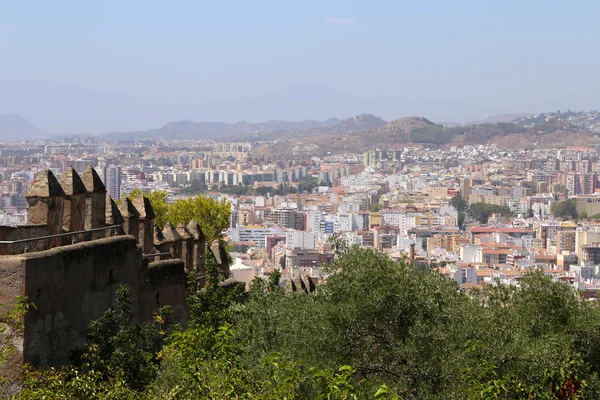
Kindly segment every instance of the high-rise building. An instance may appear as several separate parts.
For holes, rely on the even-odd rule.
[[[461,195],[464,199],[468,199],[470,195],[471,191],[471,179],[467,178],[466,178],[461,181],[460,189]]]
[[[108,195],[115,199],[119,199],[121,194],[121,167],[112,164],[104,168],[104,182]]]
[[[569,195],[585,195],[594,193],[596,188],[596,176],[595,174],[564,171],[556,171],[556,183],[566,186]]]
[[[286,249],[315,249],[315,233],[311,232],[295,231],[286,231]]]
[[[306,227],[306,217],[305,213],[300,212],[296,210],[287,208],[281,208],[279,209],[274,209],[272,217],[273,223],[282,227],[305,231]]]

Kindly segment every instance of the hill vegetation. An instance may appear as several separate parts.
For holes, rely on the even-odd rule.
[[[438,124],[422,117],[413,116],[387,122],[371,114],[360,114],[345,120],[333,118],[323,121],[308,120],[291,122],[277,120],[253,123],[243,121],[235,123],[179,121],[169,123],[158,129],[140,132],[125,132],[130,139],[155,138],[165,138],[185,140],[212,139],[217,140],[261,142],[254,152],[258,155],[274,155],[278,158],[292,158],[318,156],[339,152],[359,152],[384,146],[401,146],[409,144],[420,144],[428,146],[471,145],[495,143],[502,146],[520,148],[529,146],[564,145],[587,145],[597,140],[600,133],[598,112],[558,112],[550,113],[496,116],[480,123],[462,124]],[[123,137],[124,133],[115,133],[105,137],[115,139]]]
[[[332,133],[330,127],[328,133],[317,134],[298,138],[286,138],[286,145],[264,146],[257,148],[256,152],[261,155],[274,154],[278,158],[299,158],[316,155],[321,156],[331,153],[342,152],[360,152],[385,146],[401,146],[409,144],[432,146],[459,145],[471,145],[497,143],[503,146],[519,148],[528,146],[547,145],[588,145],[598,140],[598,134],[600,127],[594,117],[597,114],[581,116],[575,112],[580,119],[586,118],[585,123],[574,120],[570,114],[563,113],[556,116],[549,114],[541,118],[537,116],[523,116],[512,122],[481,123],[462,125],[441,125],[421,117],[409,117],[395,120],[383,125],[360,131],[355,131],[344,134]]]
[[[200,398],[297,399],[594,399],[600,396],[600,305],[582,299],[579,293],[564,283],[554,282],[540,271],[526,274],[519,288],[493,285],[466,293],[453,281],[434,271],[417,271],[403,262],[395,262],[373,250],[340,247],[327,282],[315,286],[313,282],[299,281],[290,289],[281,288],[277,271],[266,281],[254,279],[250,295],[244,296],[239,287],[224,287],[215,273],[214,258],[207,258],[208,285],[203,291],[189,293],[190,323],[186,330],[169,324],[169,309],[162,309],[150,326],[138,328],[131,321],[126,290],[118,291],[118,306],[92,325],[90,340],[80,364],[60,371],[51,370],[29,371],[18,398],[129,399],[195,399]]]

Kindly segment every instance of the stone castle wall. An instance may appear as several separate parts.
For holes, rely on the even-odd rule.
[[[58,181],[48,169],[39,174],[27,196],[29,225],[15,227],[0,227],[0,242],[27,239],[34,239],[26,244],[0,243],[0,303],[8,307],[14,304],[17,296],[26,296],[37,306],[26,314],[24,321],[24,335],[17,347],[22,350],[4,367],[4,375],[14,373],[16,366],[28,363],[37,366],[61,366],[71,362],[71,352],[84,347],[89,323],[114,305],[116,289],[122,285],[130,289],[135,321],[139,323],[148,322],[160,307],[170,304],[174,309],[174,320],[185,323],[187,317],[186,300],[186,272],[195,271],[199,277],[204,275],[204,258],[207,247],[200,225],[193,221],[187,226],[174,227],[168,223],[161,231],[154,226],[155,215],[148,199],[141,195],[132,200],[124,199],[118,206],[106,193],[104,186],[94,170],[90,166],[81,177],[71,167]],[[227,273],[229,262],[222,257],[222,245],[214,243],[220,269]],[[69,236],[56,238],[41,238],[56,234]],[[112,226],[113,228],[88,232],[84,231]],[[151,254],[168,253],[158,257]]]
[[[180,259],[148,264],[133,236],[117,236],[52,249],[40,252],[0,257],[0,301],[6,305],[13,304],[17,295],[26,295],[37,306],[26,314],[22,347],[22,362],[38,366],[58,366],[70,363],[71,352],[84,347],[89,322],[98,318],[114,304],[116,291],[121,285],[130,289],[134,322],[141,323],[151,320],[154,312],[166,304],[174,308],[174,319],[184,324],[186,320],[186,282],[183,263]]]

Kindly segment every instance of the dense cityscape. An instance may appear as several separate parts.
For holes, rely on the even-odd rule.
[[[594,50],[600,40],[600,1],[301,1],[5,1],[0,12],[0,399],[23,400],[450,400],[600,400],[600,52]]]
[[[505,150],[495,145],[479,145],[430,149],[423,145],[408,145],[392,150],[372,150],[359,154],[336,154],[299,160],[279,160],[252,155],[256,143],[233,142],[149,140],[102,143],[101,137],[73,136],[56,141],[17,143],[4,143],[0,149],[1,180],[0,225],[20,225],[27,221],[25,196],[37,174],[47,167],[58,177],[71,165],[81,174],[89,164],[97,171],[112,198],[119,199],[137,189],[147,192],[166,191],[170,202],[197,194],[205,194],[216,199],[226,198],[231,204],[230,223],[225,235],[234,259],[230,276],[249,284],[255,276],[267,277],[276,269],[281,270],[283,282],[306,276],[319,280],[326,276],[321,267],[333,260],[332,238],[341,239],[346,245],[374,248],[398,260],[408,256],[418,266],[438,269],[457,282],[466,290],[496,281],[518,285],[523,273],[540,267],[555,280],[566,282],[593,298],[600,287],[600,224],[600,150],[596,147],[543,148],[528,150]]]

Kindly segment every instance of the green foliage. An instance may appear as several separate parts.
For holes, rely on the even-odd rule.
[[[287,292],[279,286],[279,273],[273,273],[268,280],[254,279],[250,296],[223,285],[214,260],[207,260],[207,287],[190,298],[190,328],[172,332],[158,354],[145,341],[142,329],[134,329],[129,322],[127,302],[123,293],[119,293],[119,305],[93,326],[91,337],[96,354],[85,370],[43,371],[34,373],[25,383],[21,398],[116,398],[195,399],[199,398],[288,399],[591,399],[600,398],[600,306],[595,302],[584,301],[576,290],[537,271],[525,274],[519,287],[491,284],[465,294],[456,283],[435,271],[417,271],[404,262],[395,262],[373,249],[342,248],[328,271],[327,281],[308,295],[303,291]]]
[[[51,369],[43,370],[26,369],[23,389],[18,398],[25,399],[50,398],[78,399],[98,399],[139,398],[139,392],[143,390],[156,379],[159,365],[156,356],[163,345],[165,338],[179,327],[169,323],[171,307],[164,307],[156,314],[152,322],[141,327],[133,323],[130,296],[128,288],[120,287],[116,293],[115,307],[108,310],[97,320],[91,322],[88,334],[89,340],[85,352],[78,361],[79,367],[66,367],[60,370]]]
[[[167,220],[175,226],[181,223],[186,225],[193,220],[197,221],[200,225],[206,238],[207,243],[212,243],[214,240],[222,238],[222,232],[229,226],[231,211],[231,204],[224,198],[220,201],[203,195],[199,195],[186,199],[180,199],[168,205],[167,214]]]
[[[290,187],[288,183],[287,182],[283,182],[278,185],[276,191],[275,189],[275,194],[278,195],[287,195],[289,192]]]
[[[468,203],[462,196],[458,195],[451,198],[450,203],[451,206],[455,208],[458,212],[462,212],[466,211],[468,207]]]
[[[228,227],[231,213],[231,204],[224,198],[220,201],[204,195],[199,195],[185,199],[180,199],[170,205],[167,201],[169,194],[164,191],[153,191],[149,193],[144,193],[138,189],[134,189],[128,197],[131,201],[137,194],[144,194],[149,200],[156,216],[155,223],[161,230],[168,221],[176,227],[180,222],[186,225],[193,220],[198,221],[209,244],[214,240],[222,238],[222,231]]]
[[[23,335],[23,331],[24,327],[23,323],[25,315],[31,308],[36,309],[35,304],[31,303],[26,296],[17,296],[15,303],[11,308],[7,309],[4,305],[0,306],[0,366],[4,366],[13,356],[16,350],[15,344],[19,336]],[[3,377],[0,377],[0,387],[8,385],[11,382]]]
[[[168,206],[167,199],[169,195],[167,191],[153,191],[149,193],[142,192],[141,190],[136,188],[126,197],[130,199],[128,200],[133,200],[134,197],[141,194],[146,196],[150,202],[155,215],[155,224],[161,228],[168,222]]]
[[[215,257],[209,252],[205,260],[206,284],[200,291],[188,297],[188,301],[190,320],[190,325],[195,327],[216,330],[221,326],[230,322],[231,313],[230,308],[233,304],[241,302],[243,298],[244,285],[237,285],[232,288],[224,287],[219,284],[225,279],[217,265]]]
[[[202,330],[190,330],[173,336],[173,342],[163,350],[163,358],[169,372],[162,375],[150,393],[152,398],[187,399],[228,399],[232,398],[255,399],[332,399],[362,399],[371,398],[356,379],[354,370],[347,365],[336,370],[307,367],[304,363],[283,360],[280,354],[273,353],[247,363],[242,356],[242,349],[234,330],[230,325],[224,325],[215,334]],[[386,387],[380,387],[375,395],[375,399],[395,399],[389,393]]]
[[[553,281],[541,272],[526,274],[521,288],[488,285],[482,292],[475,291],[470,295],[462,294],[454,282],[433,271],[416,271],[403,263],[394,262],[372,250],[352,248],[331,265],[332,276],[312,296],[301,293],[254,296],[241,309],[233,326],[247,337],[245,354],[249,361],[275,352],[281,354],[282,360],[301,360],[317,368],[331,369],[338,365],[352,365],[362,388],[368,387],[373,391],[385,383],[389,393],[405,398],[466,398],[526,398],[530,393],[540,399],[555,394],[555,388],[571,387],[581,398],[596,398],[598,393],[598,369],[600,362],[600,336],[600,308],[594,303],[582,302],[576,292],[567,285]]]
[[[459,212],[457,215],[457,224],[459,228],[462,228],[464,225],[466,217],[466,213],[464,212]]]
[[[23,400],[56,399],[67,400],[114,400],[121,399],[134,400],[144,398],[141,394],[129,388],[124,380],[120,377],[107,380],[102,373],[93,370],[82,373],[79,369],[72,367],[66,367],[60,370],[52,368],[41,370],[36,370],[29,368],[25,368],[24,373],[25,377],[21,391],[16,398]]]
[[[281,289],[280,285],[281,273],[279,269],[274,269],[274,270],[269,277],[268,282],[268,289],[270,292],[274,292]]]
[[[551,212],[556,218],[560,218],[565,220],[570,219],[577,219],[579,215],[576,208],[576,203],[573,199],[569,199],[559,202],[553,202],[551,205]]]
[[[483,124],[461,126],[445,127],[433,124],[415,127],[410,130],[410,137],[412,142],[417,143],[423,143],[437,145],[442,145],[448,143],[457,136],[463,136],[467,142],[472,143],[486,141],[496,136],[504,136],[515,133],[524,133],[529,130],[522,125],[513,123],[489,123]],[[551,132],[548,130],[543,133]]]
[[[312,193],[313,189],[319,186],[319,182],[318,178],[310,176],[306,177],[300,181],[298,187],[298,191],[301,193]]]
[[[182,194],[193,195],[201,194],[207,190],[207,186],[201,183],[201,181],[197,179],[194,179],[189,186],[182,189],[181,192]]]
[[[103,316],[90,324],[88,335],[89,339],[86,353],[81,357],[85,367],[100,373],[107,378],[121,378],[131,389],[140,390],[153,381],[156,376],[158,366],[155,360],[155,355],[161,346],[161,341],[155,341],[165,335],[167,324],[171,311],[170,307],[163,307],[155,317],[153,323],[141,327],[133,323],[129,290],[121,286],[116,293],[116,306],[105,312]]]
[[[451,137],[448,133],[443,126],[437,125],[431,125],[431,126],[415,128],[411,131],[411,136],[412,142],[419,143],[428,143],[435,144],[439,145],[447,143]]]
[[[480,202],[471,204],[469,211],[470,215],[481,224],[487,224],[489,217],[493,214],[499,214],[503,216],[511,216],[512,212],[508,206],[501,206]]]
[[[328,243],[331,247],[332,251],[334,252],[336,256],[341,256],[346,254],[350,249],[346,241],[341,237],[337,235],[330,235],[328,239]]]
[[[265,196],[269,195],[271,196],[274,194],[275,190],[273,187],[267,186],[261,186],[257,188],[256,189],[256,194],[260,196]]]
[[[252,188],[250,186],[242,185],[234,185],[230,186],[222,186],[219,190],[221,193],[235,195],[241,196],[242,195],[247,195],[250,193]]]

